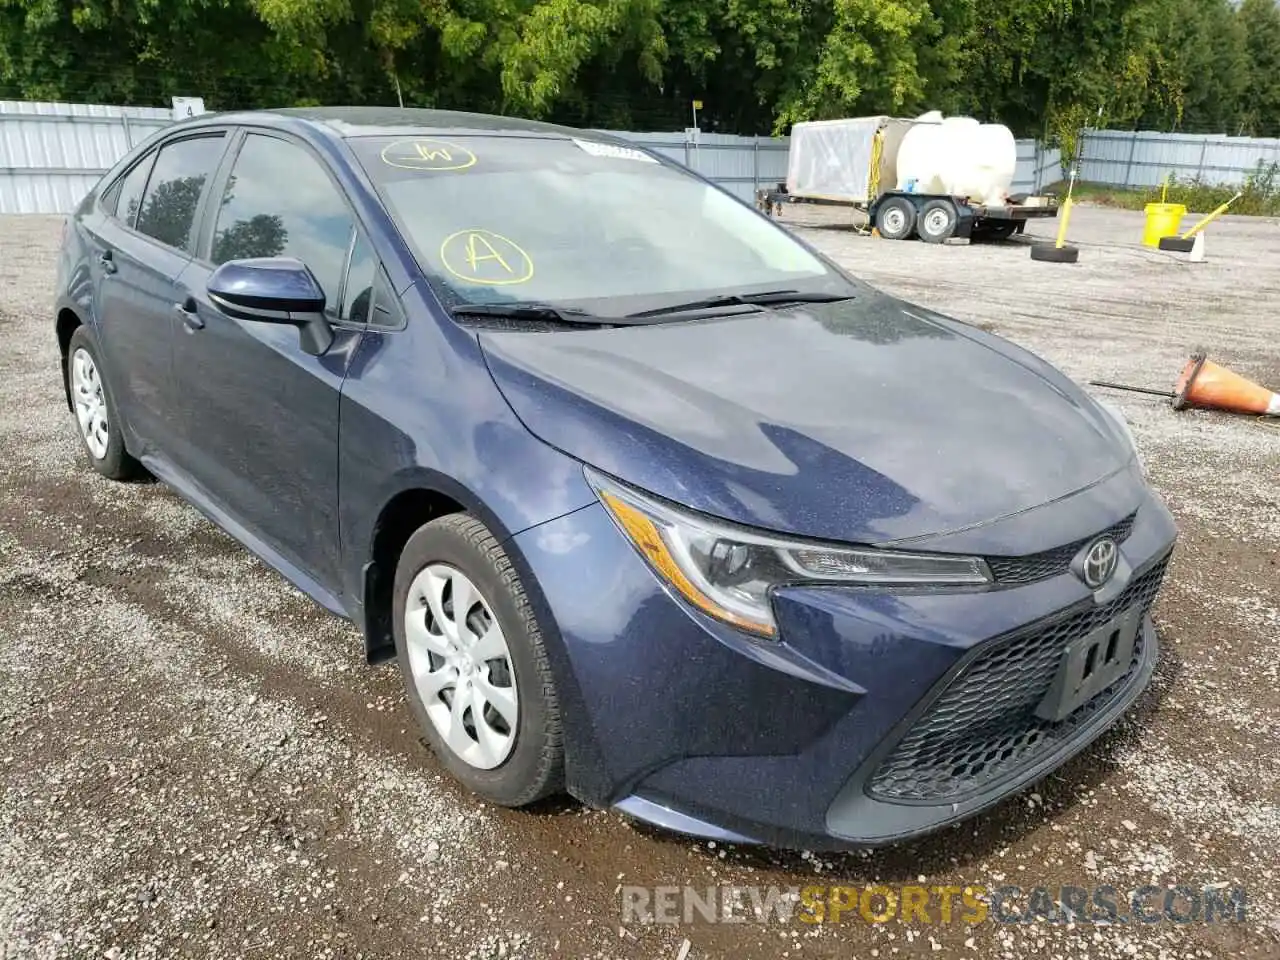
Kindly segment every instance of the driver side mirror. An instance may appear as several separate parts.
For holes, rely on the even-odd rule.
[[[299,260],[286,257],[229,260],[217,268],[208,280],[207,291],[213,305],[230,317],[241,320],[292,325],[299,328],[301,346],[308,354],[319,356],[326,352],[333,342],[334,334],[324,315],[325,294],[309,269]]]

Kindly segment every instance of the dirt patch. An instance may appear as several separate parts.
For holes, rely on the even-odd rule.
[[[453,784],[420,745],[394,670],[365,667],[357,632],[313,605],[160,484],[109,484],[85,468],[61,392],[50,312],[58,221],[51,218],[0,218],[0,446],[6,457],[0,492],[0,957],[676,957],[687,937],[690,958],[841,957],[1273,957],[1280,953],[1279,647],[1280,427],[1247,418],[1183,412],[1134,395],[1107,395],[1128,416],[1152,478],[1176,514],[1183,535],[1156,613],[1164,650],[1155,683],[1117,728],[1060,772],[985,815],[931,838],[880,852],[819,857],[691,842],[563,801],[521,813],[484,807]],[[805,236],[881,288],[1002,334],[1040,353],[1078,379],[1103,378],[1167,388],[1194,346],[1273,386],[1280,386],[1280,236],[1273,222],[1226,219],[1209,233],[1210,262],[1195,266],[1139,246],[1141,215],[1081,207],[1072,222],[1083,256],[1075,268],[1030,262],[1024,242],[948,248],[873,240],[845,229],[840,212],[787,210]],[[1141,885],[1244,886],[1250,898],[1246,922],[1225,924],[863,923],[621,924],[621,886],[796,886],[831,884],[1116,886],[1122,899]]]

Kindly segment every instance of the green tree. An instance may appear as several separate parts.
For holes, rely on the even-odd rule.
[[[278,256],[286,247],[288,240],[288,232],[279,216],[271,214],[258,214],[247,220],[239,220],[219,232],[214,238],[212,256],[214,263],[221,264],[231,260],[254,258],[266,258]]]
[[[1249,79],[1248,60],[1243,27],[1230,0],[1162,0],[1158,5],[1157,43],[1159,52],[1154,73],[1155,87],[1160,94],[1149,98],[1138,125],[1147,129],[1232,133],[1238,124],[1243,94]]]
[[[884,113],[909,116],[929,108],[1002,121],[1020,135],[1050,136],[1070,149],[1080,128],[1094,124],[1276,133],[1280,127],[1280,15],[1272,0],[1195,0],[22,0],[0,0],[0,96],[161,105],[172,95],[201,94],[212,109],[327,103],[396,104],[519,114],[587,126],[668,130],[686,125],[691,99],[703,100],[702,122],[716,131],[748,133],[782,132],[797,120]]]
[[[1248,82],[1244,92],[1241,113],[1242,131],[1257,136],[1280,136],[1280,8],[1274,0],[1243,0],[1238,14],[1244,34],[1248,60]]]
[[[835,0],[830,24],[814,57],[796,67],[793,76],[782,92],[776,110],[779,129],[798,120],[881,113],[897,114],[918,112],[927,105],[926,85],[918,50],[937,39],[942,29],[927,0]],[[933,63],[934,70],[945,76],[953,65]]]
[[[177,249],[183,249],[187,246],[205,179],[204,175],[168,180],[149,190],[136,222],[137,229]]]

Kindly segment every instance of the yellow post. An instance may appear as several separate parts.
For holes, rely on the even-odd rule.
[[[1239,199],[1243,194],[1239,192],[1229,200],[1221,205],[1198,222],[1182,235],[1181,240],[1191,239],[1201,231],[1214,220],[1223,215],[1235,200]]]
[[[1060,223],[1056,241],[1056,247],[1061,248],[1065,245],[1065,242],[1073,200],[1069,195],[1064,201],[1060,210]]]
[[[1077,171],[1073,168],[1070,175],[1068,194],[1060,209],[1059,226],[1055,246],[1060,249],[1064,247],[1073,203],[1073,192]]]

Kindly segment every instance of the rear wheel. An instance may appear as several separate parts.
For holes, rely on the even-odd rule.
[[[91,466],[102,475],[112,480],[128,480],[141,473],[140,464],[126,451],[121,423],[108,386],[103,377],[96,341],[89,328],[82,326],[75,330],[68,344],[67,369],[68,386],[81,438]]]
[[[479,520],[464,513],[442,517],[420,528],[407,542],[396,571],[393,607],[395,646],[410,705],[433,751],[460,782],[494,802],[508,806],[522,806],[559,791],[563,782],[563,754],[559,704],[542,634],[517,573],[501,544]]]
[[[928,202],[921,212],[917,227],[919,235],[924,242],[940,243],[951,237],[955,232],[958,221],[958,213],[953,203],[948,200],[937,199]]]
[[[900,197],[891,197],[880,205],[876,214],[876,227],[883,238],[893,240],[902,240],[910,237],[916,226],[916,214],[914,205],[909,201]]]

